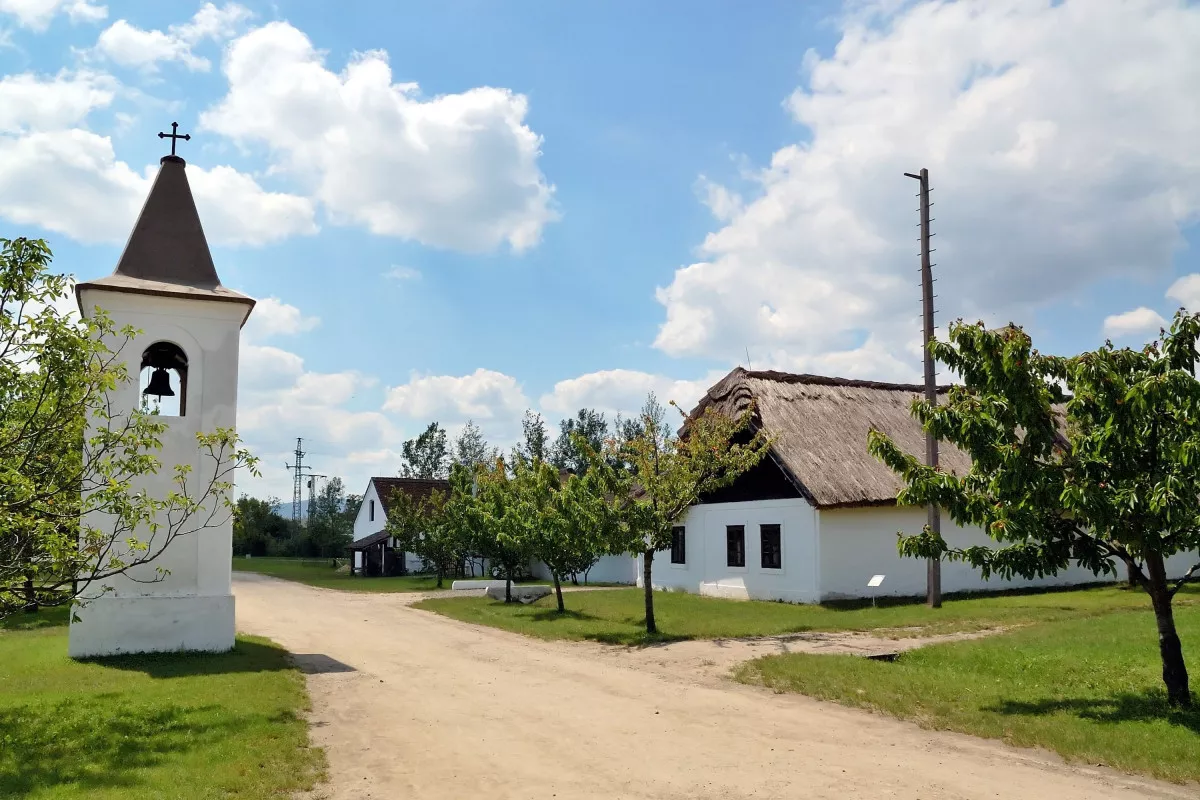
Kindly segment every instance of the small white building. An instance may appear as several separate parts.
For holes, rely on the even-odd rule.
[[[444,479],[423,479],[388,477],[372,477],[366,488],[355,520],[351,550],[353,574],[377,576],[399,574],[422,570],[422,562],[415,554],[397,551],[395,538],[387,535],[388,512],[394,493],[406,494],[414,499],[420,499],[436,491],[448,494],[450,490],[449,481]]]
[[[924,391],[920,386],[772,372],[752,372],[738,367],[708,391],[693,414],[712,407],[734,415],[755,402],[754,423],[775,440],[767,458],[732,485],[692,507],[676,529],[673,548],[655,555],[653,570],[654,587],[722,597],[812,603],[871,595],[922,596],[927,586],[925,561],[898,556],[896,532],[919,533],[926,521],[925,508],[897,507],[896,496],[902,485],[895,473],[868,453],[867,436],[872,427],[887,434],[909,453],[924,453],[924,432],[909,410],[913,399]],[[1042,580],[983,580],[977,571],[962,563],[942,564],[943,592],[989,591],[1028,586],[1070,585],[1104,580],[1078,566]],[[952,547],[994,544],[980,529],[961,529],[943,514],[942,535]],[[944,467],[962,474],[971,466],[966,454],[943,444],[940,461]],[[1194,554],[1181,554],[1168,562],[1168,573],[1182,575],[1196,560]],[[867,589],[868,580],[879,574],[887,576],[877,589]]]
[[[196,434],[235,426],[240,332],[255,301],[221,285],[196,210],[181,157],[166,156],[113,275],[77,285],[76,292],[81,314],[90,317],[98,306],[109,314],[117,330],[129,325],[140,333],[122,346],[119,336],[108,342],[133,379],[108,394],[116,423],[142,405],[143,390],[164,395],[157,420],[166,426],[157,457],[161,465],[157,473],[139,480],[137,488],[160,500],[173,490],[176,465],[188,465],[195,471],[190,486],[206,486],[217,465],[197,448]],[[234,646],[235,624],[231,577],[232,516],[219,505],[225,498],[209,497],[195,524],[174,528],[180,535],[164,541],[171,523],[163,518],[158,533],[144,526],[131,533],[149,548],[140,557],[154,556],[154,560],[80,590],[87,603],[77,608],[69,630],[69,652],[72,657],[185,650],[226,651]],[[112,522],[98,514],[88,520],[103,529]],[[167,383],[167,394],[153,389]],[[123,555],[115,550],[106,557]]]

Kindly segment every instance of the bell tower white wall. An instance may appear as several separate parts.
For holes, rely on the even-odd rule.
[[[220,497],[207,498],[203,518],[214,512],[210,526],[173,540],[157,559],[83,590],[83,598],[93,598],[75,610],[78,619],[70,625],[69,652],[73,658],[124,653],[178,651],[226,651],[234,647],[234,600],[231,589],[232,520]],[[115,410],[124,415],[139,407],[141,399],[139,376],[142,354],[152,343],[173,342],[187,357],[187,392],[185,416],[160,418],[167,426],[158,455],[162,467],[139,486],[158,499],[177,488],[174,482],[175,465],[190,464],[189,494],[197,497],[212,478],[215,462],[197,448],[196,433],[235,427],[240,329],[248,310],[245,304],[218,300],[119,291],[80,286],[80,304],[86,315],[97,305],[107,311],[117,329],[129,324],[142,333],[122,347],[121,354],[131,380],[109,396]],[[149,530],[138,530],[137,537],[146,542]],[[162,567],[170,573],[159,578],[155,568]]]

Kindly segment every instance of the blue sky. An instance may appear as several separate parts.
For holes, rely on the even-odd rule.
[[[239,421],[243,436],[265,459],[264,477],[246,491],[287,495],[289,482],[280,465],[297,435],[309,440],[312,465],[359,488],[369,474],[394,474],[401,442],[436,418],[453,431],[473,417],[499,445],[511,441],[527,406],[554,421],[582,405],[628,413],[650,389],[686,404],[748,355],[753,366],[884,379],[918,377],[915,183],[900,174],[927,166],[933,174],[940,316],[1021,322],[1045,349],[1067,352],[1097,345],[1107,334],[1127,343],[1146,339],[1179,304],[1200,305],[1195,223],[1200,212],[1200,107],[1187,101],[1200,81],[1200,12],[1194,4],[1153,0],[997,1],[949,3],[506,2],[370,3],[277,2],[214,5],[83,0],[0,0],[0,213],[9,235],[42,235],[51,241],[60,268],[85,279],[110,273],[164,147],[155,134],[175,120],[195,138],[181,147],[222,280],[261,301],[244,335]]]

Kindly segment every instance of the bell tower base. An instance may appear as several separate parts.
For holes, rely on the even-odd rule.
[[[73,611],[82,622],[70,624],[68,652],[70,657],[75,658],[141,653],[190,651],[227,652],[233,648],[235,635],[235,603],[233,595],[211,596],[168,596],[100,597]]]

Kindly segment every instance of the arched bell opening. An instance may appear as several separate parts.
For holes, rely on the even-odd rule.
[[[188,362],[184,351],[175,344],[168,342],[155,342],[143,352],[140,371],[140,387],[143,411],[163,416],[186,416]]]

